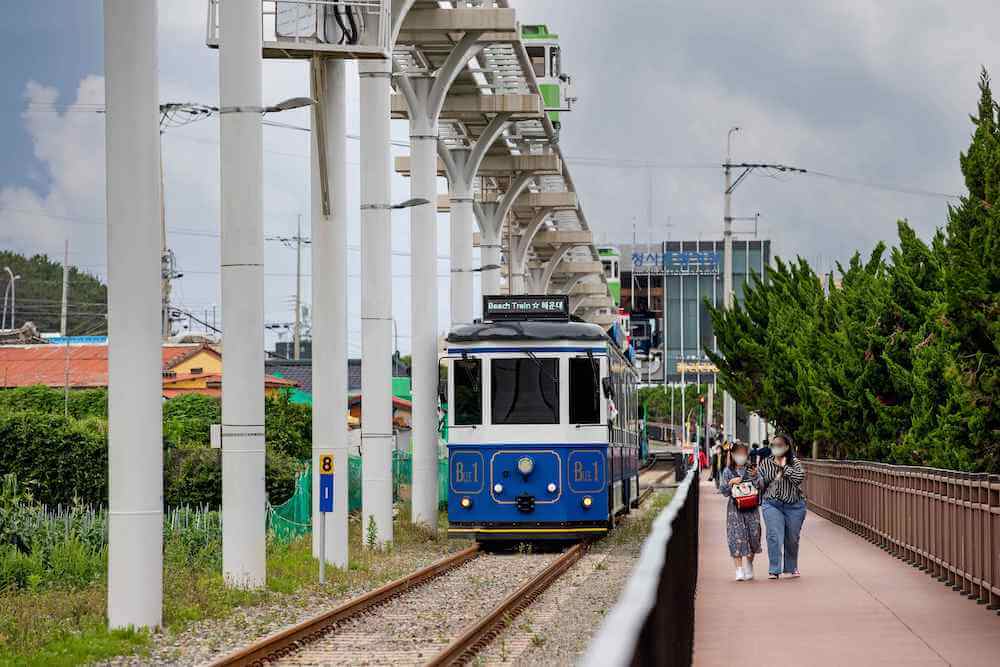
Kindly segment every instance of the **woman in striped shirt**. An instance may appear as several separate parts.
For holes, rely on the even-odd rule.
[[[762,513],[766,527],[769,567],[769,579],[778,579],[781,574],[794,578],[799,576],[798,559],[800,533],[806,514],[806,507],[801,488],[805,475],[801,462],[797,460],[791,448],[790,438],[779,434],[771,442],[771,456],[761,461],[758,467],[758,482],[762,498]]]

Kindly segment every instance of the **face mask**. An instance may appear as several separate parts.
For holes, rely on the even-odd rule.
[[[773,446],[772,451],[773,455],[777,457],[784,456],[787,452],[789,448],[782,446]]]
[[[734,460],[737,465],[741,466],[745,464],[747,460],[747,455],[734,455]]]

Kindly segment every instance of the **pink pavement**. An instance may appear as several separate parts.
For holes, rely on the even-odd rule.
[[[709,482],[703,482],[700,495],[699,576],[696,605],[694,664],[699,667],[828,666],[911,665],[1000,666],[1000,617],[846,530],[810,512],[803,527],[799,562],[802,578],[767,580],[766,539],[755,564],[755,581],[735,582],[735,568],[727,550],[725,532],[725,500]]]

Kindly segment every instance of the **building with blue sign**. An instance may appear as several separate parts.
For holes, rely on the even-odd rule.
[[[665,241],[658,243],[619,246],[621,258],[621,307],[631,313],[633,343],[638,351],[647,346],[651,351],[644,357],[641,370],[643,379],[655,383],[709,383],[715,381],[704,351],[717,349],[710,317],[704,299],[721,307],[723,288],[723,243],[722,239],[706,241]],[[733,243],[733,288],[736,301],[742,302],[744,289],[753,272],[766,277],[771,258],[771,240],[735,239]],[[737,432],[746,429],[747,417],[745,411],[737,410]]]

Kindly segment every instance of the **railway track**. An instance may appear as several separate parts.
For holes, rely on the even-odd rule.
[[[480,554],[479,545],[473,545],[370,592],[349,600],[329,611],[287,628],[231,653],[211,663],[211,667],[240,667],[248,665],[261,665],[275,662],[313,641],[344,621],[358,616],[406,592],[459,567]]]
[[[473,545],[370,592],[347,601],[328,611],[280,631],[224,656],[211,663],[212,667],[228,667],[273,664],[286,661],[301,664],[309,663],[305,653],[314,653],[319,645],[346,632],[345,642],[367,639],[367,632],[345,628],[362,617],[379,613],[379,608],[402,596],[441,578],[473,560],[481,557],[482,551],[478,545]],[[574,545],[556,557],[485,613],[475,612],[476,621],[466,624],[460,631],[453,631],[450,643],[430,658],[402,647],[398,652],[386,652],[368,656],[363,660],[369,664],[401,664],[420,663],[436,666],[467,664],[498,635],[526,608],[584,555],[588,544],[580,542]],[[640,505],[672,471],[668,470],[658,476],[639,496]],[[351,653],[341,653],[342,646],[332,650],[343,660],[350,661]],[[507,564],[522,563],[514,554],[495,558],[508,559]],[[488,563],[481,569],[492,570],[494,563]],[[395,623],[402,619],[391,617]]]
[[[429,667],[441,667],[464,664],[472,660],[478,651],[490,643],[519,614],[555,581],[583,556],[587,544],[582,542],[574,545],[536,575],[507,597],[497,606],[480,620],[468,627],[442,651],[425,664]]]

